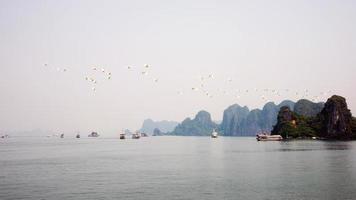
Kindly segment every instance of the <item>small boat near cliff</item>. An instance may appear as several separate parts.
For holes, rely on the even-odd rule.
[[[280,135],[271,135],[263,134],[260,134],[256,135],[257,142],[258,141],[279,141],[283,140],[283,137]]]
[[[149,136],[145,133],[140,133],[141,137],[147,137]]]
[[[132,139],[139,139],[141,136],[142,135],[138,132],[136,132],[132,134]]]

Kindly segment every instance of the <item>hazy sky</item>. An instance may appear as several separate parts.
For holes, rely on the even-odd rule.
[[[154,1],[87,1],[53,1],[48,0],[34,1],[0,0],[0,130],[28,130],[38,128],[69,132],[94,130],[101,131],[118,131],[123,128],[138,129],[146,118],[182,121],[186,117],[193,117],[199,110],[204,109],[210,112],[214,120],[221,120],[224,109],[234,103],[258,109],[268,100],[278,103],[284,99],[298,100],[307,88],[311,97],[318,96],[324,102],[327,96],[319,94],[330,90],[347,98],[350,109],[356,113],[355,73],[356,69],[356,1],[297,0],[293,1],[210,1],[206,0]],[[206,81],[205,86],[214,97],[210,99],[200,91],[192,91],[191,87],[200,87],[199,75],[214,74],[215,79]],[[93,66],[112,72],[112,80],[106,80],[102,73],[92,71]],[[96,93],[92,91],[92,84],[85,80],[85,75],[98,78]],[[264,88],[278,89],[281,96],[261,93]],[[148,76],[140,75],[145,63],[151,65]],[[57,72],[57,68],[67,68],[68,72]],[[158,83],[153,82],[153,78],[159,78]],[[239,99],[235,93],[240,88]],[[134,66],[130,72],[126,66]],[[266,95],[266,100],[261,99],[261,95]],[[179,96],[178,91],[184,92]]]

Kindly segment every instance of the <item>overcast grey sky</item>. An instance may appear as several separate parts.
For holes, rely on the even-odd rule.
[[[268,100],[278,103],[284,99],[297,100],[307,88],[311,96],[317,96],[324,102],[327,96],[319,94],[326,91],[345,96],[352,111],[356,112],[355,76],[356,66],[356,1],[297,0],[293,1],[212,1],[206,0],[154,1],[87,1],[48,0],[34,1],[0,0],[0,130],[27,130],[37,128],[70,132],[96,130],[100,131],[119,130],[123,128],[138,129],[145,118],[182,121],[186,117],[193,117],[199,110],[204,109],[210,112],[214,120],[221,120],[223,111],[227,106],[236,103],[258,109]],[[206,81],[205,86],[214,97],[209,99],[200,91],[192,91],[191,87],[200,87],[199,75],[206,76],[213,73],[216,79]],[[112,72],[112,80],[107,80],[98,72],[91,70],[94,65]],[[85,76],[94,76],[98,78],[97,91],[93,92]],[[278,89],[281,96],[261,93],[263,88]],[[151,66],[148,76],[140,75],[145,63]],[[56,67],[69,69],[66,73],[57,71]],[[239,99],[234,92],[240,88]],[[134,66],[132,71],[127,70],[126,66]],[[153,78],[159,78],[158,83],[153,82]],[[266,96],[266,100],[261,99],[262,94]],[[182,91],[182,96],[176,93]]]

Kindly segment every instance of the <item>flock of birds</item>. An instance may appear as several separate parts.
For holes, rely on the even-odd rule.
[[[112,73],[111,72],[107,72],[104,68],[98,69],[97,67],[93,67],[92,70],[95,72],[97,72],[103,76],[108,80],[111,80]],[[92,89],[95,93],[96,89],[96,84],[98,83],[97,76],[85,76],[85,80],[92,84]],[[94,74],[97,75],[99,74]]]
[[[333,92],[330,90],[321,92],[313,93],[308,89],[298,91],[287,89],[260,88],[246,89],[224,89],[218,88],[214,90],[214,89],[208,86],[217,78],[214,74],[208,74],[206,75],[199,75],[198,77],[199,83],[194,85],[189,89],[193,92],[197,93],[201,93],[208,98],[212,98],[219,95],[230,96],[237,99],[241,98],[242,96],[249,95],[253,94],[258,96],[262,101],[268,101],[274,97],[278,97],[285,96],[293,96],[298,99],[306,98],[314,102],[320,102]],[[96,67],[92,67],[90,75],[85,76],[84,80],[88,82],[91,86],[92,91],[94,92],[97,90],[97,86],[98,82],[103,80],[110,81],[112,78],[112,73],[104,68]],[[137,68],[139,71],[141,76],[148,76],[151,68],[151,66],[145,63],[142,68]],[[55,69],[59,72],[63,72],[64,73],[68,72],[68,68],[58,68],[51,67],[47,62],[43,66],[48,68],[50,67]],[[232,86],[234,81],[232,78],[229,77],[225,79],[226,83]],[[184,95],[187,90],[178,90],[177,93],[179,95]],[[131,71],[136,68],[127,65],[126,70]],[[154,83],[158,83],[160,79],[150,77]]]
[[[208,86],[210,81],[215,79],[214,74],[209,74],[204,76],[200,75],[198,78],[199,82],[198,86],[192,87],[191,90],[197,92],[201,92],[209,98],[213,98],[215,96],[212,94],[219,95],[231,96],[234,98],[239,99],[243,96],[250,95],[257,95],[261,100],[265,101],[270,101],[273,97],[292,96],[296,97],[298,99],[308,99],[314,102],[318,102],[322,101],[326,97],[332,94],[331,90],[320,92],[315,93],[307,89],[301,91],[295,90],[295,91],[288,89],[259,88],[247,89],[223,89],[219,88],[215,91],[208,90]],[[231,77],[226,78],[226,83],[232,85],[234,81]],[[183,95],[183,92],[179,92],[179,94]]]
[[[92,66],[90,75],[86,75],[84,78],[90,85],[91,83],[91,89],[95,92],[97,89],[96,85],[97,86],[100,80],[110,80],[112,79],[112,73],[109,71],[103,68],[97,67],[93,67]],[[47,64],[49,63],[45,63],[43,66],[46,68],[56,69],[58,72],[62,72],[64,73],[68,71],[68,69],[67,68],[53,67],[54,66]],[[148,76],[150,67],[147,63],[143,66],[143,70],[140,72],[142,76]],[[132,71],[133,69],[133,67],[129,66],[127,66],[127,70]],[[153,78],[153,80],[156,84],[159,80],[158,78]]]

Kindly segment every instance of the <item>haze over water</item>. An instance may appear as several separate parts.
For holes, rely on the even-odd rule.
[[[266,199],[331,199],[355,199],[356,193],[356,142],[292,141],[290,142],[258,142],[253,138],[221,137],[217,139],[212,139],[208,137],[151,137],[138,140],[127,139],[123,141],[116,138],[76,139],[68,138],[63,139],[55,138],[10,138],[6,140],[0,140],[0,200],[19,199],[150,199],[154,200],[179,199],[192,199],[196,200],[217,199],[249,199],[253,200]]]
[[[350,0],[300,0],[246,1],[182,0],[178,1],[156,0],[107,0],[101,1],[79,0],[0,0],[0,131],[0,177],[0,200],[37,199],[80,199],[175,200],[238,199],[265,200],[356,199],[356,142],[333,142],[319,141],[257,142],[254,138],[222,137],[182,137],[166,136],[119,140],[118,135],[123,129],[138,130],[144,120],[150,118],[156,121],[166,120],[180,122],[202,110],[209,111],[214,121],[221,121],[224,109],[233,104],[246,105],[252,110],[272,101],[278,104],[284,100],[296,101],[305,98],[314,102],[325,101],[333,94],[345,97],[351,112],[356,110],[355,76],[356,72],[356,1]],[[93,139],[86,136],[94,130],[101,136]],[[77,133],[81,135],[80,139],[74,138]]]
[[[309,91],[308,100],[319,96],[318,101],[324,101],[334,93],[346,97],[351,110],[356,110],[355,78],[356,48],[356,2],[351,0],[339,1],[280,0],[272,1],[213,1],[199,0],[165,1],[161,0],[143,1],[95,1],[79,0],[47,1],[35,0],[30,2],[17,0],[0,1],[0,94],[0,131],[41,129],[70,133],[81,131],[116,132],[124,128],[139,129],[144,119],[181,121],[203,109],[211,112],[213,120],[221,120],[224,109],[235,103],[252,108],[260,108],[268,101],[279,103],[286,98],[295,101],[303,97],[305,89]],[[207,76],[214,73],[215,80],[206,82],[205,86],[214,97],[209,99],[201,90],[192,92],[191,87],[200,87],[199,76]],[[111,81],[103,81],[106,77],[92,71],[93,67],[103,68],[112,73]],[[92,92],[93,85],[84,80],[86,76],[95,76],[97,80],[96,93]],[[265,88],[279,90],[281,95],[260,92]],[[144,64],[149,64],[151,68],[147,76],[141,76]],[[236,90],[248,91],[237,95]],[[133,67],[132,71],[127,71],[127,66]],[[152,80],[156,78],[160,80],[156,83]],[[328,95],[321,94],[330,90]]]

